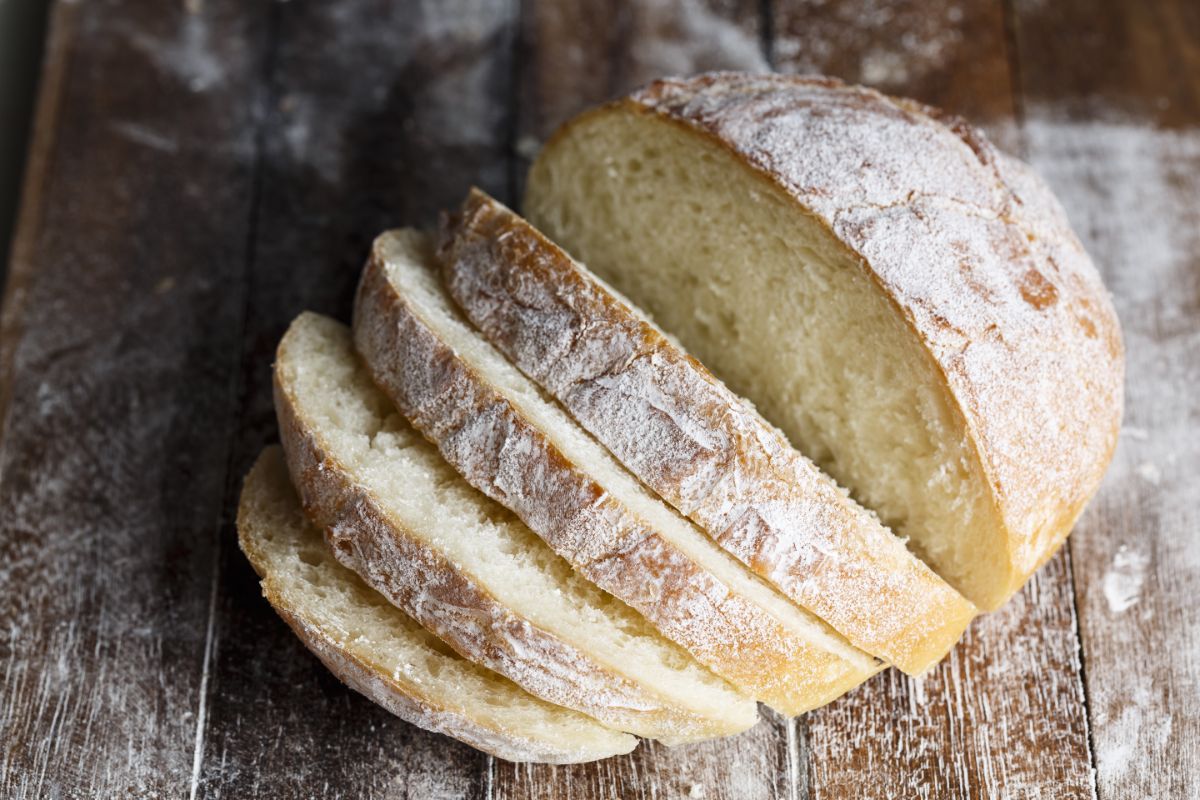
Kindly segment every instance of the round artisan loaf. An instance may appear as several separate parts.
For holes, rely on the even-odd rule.
[[[1059,546],[1099,483],[1116,443],[1122,407],[1123,351],[1117,319],[1099,277],[1048,189],[1021,163],[996,151],[978,131],[933,109],[827,79],[719,73],[659,82],[567,123],[546,145],[530,172],[524,210],[532,223],[649,312],[737,393],[748,398],[801,449],[902,535],[938,573],[983,609],[997,608]]]
[[[588,761],[628,752],[638,743],[634,737],[608,729],[586,716],[534,698],[509,681],[461,657],[363,583],[354,573],[337,562],[324,543],[321,531],[306,520],[279,447],[265,449],[246,478],[239,504],[237,523],[239,544],[262,581],[262,590],[269,602],[312,652],[344,682],[409,723],[453,737],[506,760],[566,763]]]

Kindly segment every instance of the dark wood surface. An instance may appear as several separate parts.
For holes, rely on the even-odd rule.
[[[54,6],[35,131],[0,328],[0,797],[960,798],[1200,798],[1200,210],[1200,6],[1189,0],[932,0],[925,2],[758,0],[314,2],[96,0]],[[659,75],[717,68],[826,72],[941,105],[982,125],[1000,144],[1033,162],[1054,187],[1114,293],[1129,353],[1126,424],[1110,475],[1065,548],[1004,610],[978,621],[949,659],[920,681],[889,671],[832,705],[793,721],[772,716],[734,740],[673,749],[645,744],[630,756],[577,767],[513,766],[400,722],[339,685],[301,646],[267,607],[235,543],[231,517],[243,471],[274,431],[268,378],[272,349],[288,320],[306,307],[343,317],[370,237],[389,225],[430,223],[473,182],[515,202],[530,155],[563,118]]]

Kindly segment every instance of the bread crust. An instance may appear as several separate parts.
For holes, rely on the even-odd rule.
[[[335,557],[399,608],[468,659],[501,674],[541,699],[584,713],[613,728],[674,744],[738,733],[753,723],[734,725],[727,719],[706,718],[665,701],[662,697],[504,605],[471,574],[451,562],[387,512],[338,457],[303,411],[303,405],[280,366],[289,360],[287,334],[280,345],[275,373],[275,407],[288,467],[306,513],[323,531]]]
[[[548,718],[559,717],[558,728],[540,737],[508,727],[488,715],[474,714],[461,697],[442,696],[432,690],[430,685],[401,674],[393,675],[355,654],[331,634],[323,622],[298,610],[289,600],[273,576],[269,559],[255,544],[256,528],[272,522],[260,517],[254,506],[270,494],[295,496],[289,481],[283,454],[277,446],[265,449],[246,478],[238,514],[239,544],[262,581],[263,594],[274,609],[304,643],[342,682],[411,724],[452,737],[500,758],[515,762],[577,763],[625,753],[637,745],[633,737],[600,730],[598,724],[574,713],[546,704],[545,712]],[[563,735],[573,715],[580,730],[592,733],[593,743],[571,742]]]
[[[462,361],[387,277],[388,249],[409,247],[402,231],[378,238],[358,291],[354,316],[355,342],[378,384],[472,485],[515,512],[535,532],[590,580],[644,614],[661,632],[727,680],[784,713],[795,714],[829,702],[880,669],[863,654],[857,664],[789,630],[767,611],[732,589],[608,493],[584,469],[568,460],[542,430],[528,420],[503,394]]]
[[[981,132],[959,119],[924,105],[830,79],[711,72],[688,79],[658,80],[628,97],[574,118],[555,133],[543,153],[593,115],[624,114],[649,115],[696,134],[724,149],[801,212],[817,220],[844,245],[918,338],[940,375],[977,461],[973,466],[988,491],[1006,543],[1007,563],[998,562],[995,591],[972,599],[985,610],[1000,606],[1057,549],[1099,484],[1114,451],[1121,418],[1124,356],[1118,320],[1099,276],[1051,192],[1024,164],[997,151]]]
[[[554,396],[630,470],[743,563],[861,647],[911,674],[923,673],[952,647],[976,612],[974,607],[911,553],[871,514],[853,501],[752,408],[593,275],[523,219],[478,190],[471,191],[459,215],[445,219],[439,251],[447,289],[474,324],[524,372]]]
[[[596,752],[589,749],[564,747],[556,748],[552,743],[518,736],[500,727],[489,726],[461,711],[433,704],[429,698],[418,695],[413,685],[403,685],[345,650],[320,627],[292,614],[281,599],[264,589],[264,594],[280,616],[313,654],[343,683],[402,719],[421,728],[450,736],[482,751],[509,761],[566,764],[597,760],[631,751],[638,741],[631,736],[632,745],[628,749]]]

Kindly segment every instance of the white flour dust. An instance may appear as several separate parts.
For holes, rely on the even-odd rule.
[[[1103,590],[1110,611],[1116,614],[1123,613],[1138,602],[1145,581],[1146,571],[1149,564],[1149,556],[1122,545],[1114,556],[1110,567],[1103,579]]]

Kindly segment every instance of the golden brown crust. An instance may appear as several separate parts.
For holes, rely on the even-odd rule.
[[[707,531],[720,546],[862,648],[914,675],[923,672],[955,645],[976,609],[911,553],[870,513],[859,506],[750,407],[561,249],[505,207],[475,189],[458,216],[445,222],[440,252],[448,291],[489,339],[522,370],[563,403],[575,418],[653,490]]]
[[[285,502],[296,504],[295,515],[302,515],[288,476],[282,452],[275,446],[265,449],[246,478],[238,513],[238,532],[241,548],[262,580],[262,592],[277,613],[316,656],[344,683],[411,724],[447,735],[505,760],[556,763],[578,763],[627,752],[637,743],[633,738],[604,730],[587,718],[547,704],[543,708],[545,731],[508,724],[490,714],[477,714],[469,706],[470,696],[446,696],[421,679],[421,667],[413,665],[413,674],[392,674],[382,666],[369,661],[332,631],[329,622],[300,610],[279,583],[271,557],[259,544],[260,536],[288,536],[284,529],[262,530],[268,526],[297,525],[309,526],[308,521],[277,520],[262,509]],[[499,681],[489,682],[474,678],[475,667],[470,666],[462,679],[476,691],[496,691]],[[509,683],[502,691],[521,704],[539,703],[531,698],[518,698],[522,691]],[[305,536],[318,539],[319,532],[309,529]],[[357,577],[347,572],[346,579],[358,583]]]
[[[1096,271],[1050,192],[1023,164],[996,151],[982,134],[959,119],[920,104],[832,80],[715,72],[688,79],[658,81],[624,99],[576,118],[553,136],[546,150],[592,114],[647,114],[701,136],[733,154],[757,176],[796,204],[798,211],[821,221],[853,254],[907,322],[942,374],[953,407],[960,415],[1007,541],[1008,563],[997,563],[996,591],[974,600],[986,609],[998,606],[1056,549],[1099,484],[1115,445],[1122,409],[1123,349],[1116,315]]]
[[[618,673],[554,633],[539,626],[497,600],[478,579],[449,560],[385,509],[330,446],[305,410],[305,402],[289,378],[288,335],[280,344],[275,373],[275,403],[281,438],[290,472],[305,510],[324,534],[335,556],[400,609],[447,643],[459,654],[510,679],[538,698],[585,713],[616,729],[675,743],[740,732],[723,720],[708,718],[669,703],[632,679]]]
[[[450,709],[448,703],[439,704],[413,684],[403,684],[347,651],[321,627],[291,613],[285,601],[269,589],[264,589],[264,594],[280,616],[313,654],[343,683],[402,719],[421,728],[450,736],[482,751],[509,761],[562,764],[587,762],[620,754],[629,750],[602,751],[573,747],[567,741],[549,742],[516,735],[513,731],[485,724],[462,711]]]
[[[355,340],[377,383],[471,484],[512,510],[585,576],[639,611],[664,634],[735,685],[790,715],[831,701],[879,669],[862,653],[853,662],[782,625],[775,617],[716,577],[612,496],[582,468],[572,462],[498,390],[462,361],[389,279],[387,262],[396,234],[385,234],[378,239],[360,286],[355,309]]]

